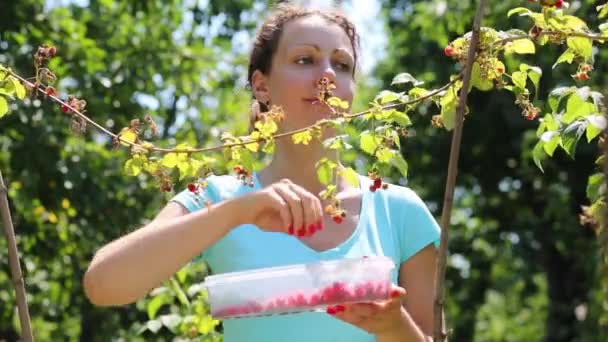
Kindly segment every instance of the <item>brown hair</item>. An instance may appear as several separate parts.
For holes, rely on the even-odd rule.
[[[351,43],[354,55],[353,77],[357,68],[359,41],[359,37],[354,25],[351,20],[337,10],[327,10],[313,9],[287,3],[281,3],[275,6],[267,19],[258,30],[255,39],[254,44],[249,57],[248,80],[249,87],[252,87],[251,79],[254,72],[258,70],[267,75],[271,70],[272,60],[278,46],[281,35],[284,29],[285,24],[296,19],[316,15],[332,23],[339,25],[346,33]],[[260,102],[254,99],[250,119],[251,128],[255,122],[259,113],[268,111],[269,109],[266,103]]]

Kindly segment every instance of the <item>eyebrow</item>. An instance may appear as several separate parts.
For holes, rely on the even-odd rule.
[[[319,46],[316,44],[306,43],[302,43],[300,44],[296,44],[292,46],[295,47],[304,46],[313,47],[315,50],[319,51],[321,50]],[[334,54],[336,52],[341,52],[346,54],[352,58],[354,58],[352,54],[346,49],[342,48],[338,48],[333,50]]]

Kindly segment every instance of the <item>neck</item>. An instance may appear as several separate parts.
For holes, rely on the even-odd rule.
[[[267,186],[284,178],[288,179],[302,187],[316,196],[326,187],[318,179],[317,172],[315,165],[321,158],[326,158],[337,164],[335,171],[343,167],[338,160],[338,151],[325,149],[320,142],[312,141],[307,145],[300,144],[296,145],[288,141],[280,141],[276,140],[275,154],[271,162],[266,168],[259,172],[259,176],[263,186]],[[344,188],[344,184],[338,178],[338,189]]]

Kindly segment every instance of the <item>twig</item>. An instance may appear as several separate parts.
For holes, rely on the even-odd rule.
[[[476,49],[479,42],[480,26],[485,4],[485,0],[479,0],[476,15],[474,21],[471,40],[463,76],[463,83],[460,93],[453,136],[452,137],[447,178],[443,204],[443,209],[441,219],[441,238],[436,270],[435,284],[434,329],[434,342],[447,341],[447,332],[445,318],[445,313],[443,308],[445,301],[445,276],[447,257],[447,248],[450,220],[459,159],[463,123],[473,62],[475,58]]]
[[[261,143],[265,141],[265,138],[258,139],[220,145],[211,147],[186,149],[164,148],[154,146],[152,147],[146,147],[140,144],[120,138],[120,134],[115,134],[94,121],[78,110],[56,96],[46,95],[45,89],[32,83],[8,69],[8,73],[18,79],[26,85],[47,96],[56,102],[68,108],[76,115],[85,120],[104,133],[114,139],[134,147],[138,147],[145,150],[166,153],[185,153],[190,154],[194,153],[209,152],[238,146],[242,146],[253,143]],[[445,85],[424,95],[410,101],[394,103],[381,106],[380,109],[391,109],[420,102],[437,94],[446,89],[462,77],[462,73]],[[311,125],[298,129],[273,135],[274,140],[300,133],[316,127],[321,127],[332,124],[326,119],[322,119]],[[351,119],[365,115],[376,109],[369,109],[353,114],[348,114],[343,116],[344,118]]]
[[[27,342],[34,342],[31,326],[26,296],[25,287],[22,271],[20,265],[13,224],[11,218],[7,195],[7,189],[5,185],[0,170],[0,215],[2,219],[4,230],[4,234],[8,242],[8,247],[10,268],[13,284],[15,288],[19,316],[23,339]]]

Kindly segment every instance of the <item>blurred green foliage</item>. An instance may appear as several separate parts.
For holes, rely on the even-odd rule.
[[[587,204],[585,189],[598,150],[594,144],[579,143],[576,162],[556,151],[556,157],[546,162],[544,175],[534,165],[531,154],[536,124],[522,118],[509,93],[497,91],[482,93],[475,90],[470,95],[471,114],[466,120],[453,219],[447,280],[447,310],[453,341],[604,341],[608,339],[607,305],[601,293],[600,255],[593,231],[579,224],[580,205]],[[113,151],[109,139],[91,129],[81,138],[70,133],[69,119],[51,102],[34,99],[12,107],[12,114],[0,122],[0,168],[10,189],[9,195],[26,282],[34,333],[38,341],[104,341],[167,340],[176,336],[206,341],[220,340],[221,327],[209,317],[204,295],[197,286],[207,272],[203,264],[193,264],[134,305],[109,309],[93,307],[84,296],[80,279],[97,248],[148,222],[171,195],[160,193],[152,178],[125,176],[122,167],[129,154],[124,150]],[[221,133],[245,134],[248,126],[248,109],[251,96],[245,87],[247,45],[268,4],[264,1],[152,1],[142,2],[91,0],[86,8],[75,5],[50,8],[41,0],[0,2],[0,61],[23,75],[33,75],[31,56],[42,42],[55,45],[59,51],[50,68],[59,75],[58,91],[84,98],[92,118],[117,132],[134,118],[150,113],[162,129],[158,144],[168,146],[183,143],[199,146],[216,144]],[[470,29],[476,3],[451,0],[383,0],[389,46],[384,59],[373,74],[381,83],[361,82],[355,110],[362,109],[377,90],[388,88],[394,75],[407,71],[430,87],[443,85],[458,69],[442,52],[447,43]],[[396,172],[388,177],[414,188],[438,217],[441,210],[451,134],[431,127],[430,119],[437,109],[427,105],[411,116],[416,135],[402,141],[403,153],[410,166],[407,181]],[[544,69],[539,91],[541,100],[557,84],[571,85],[569,66],[550,69],[561,50],[548,46],[532,57],[510,56],[506,63],[508,72],[523,61]],[[16,341],[19,334],[5,240],[0,238],[0,302],[9,304],[0,306],[0,340]],[[510,8],[522,5],[522,1],[509,0],[491,4],[483,24],[504,30],[514,27],[526,30],[528,20],[505,16]],[[604,93],[606,65],[600,63],[608,52],[600,49],[590,85]],[[577,12],[596,28],[594,1],[577,2]],[[349,152],[343,157],[364,174],[370,162],[361,153]]]

